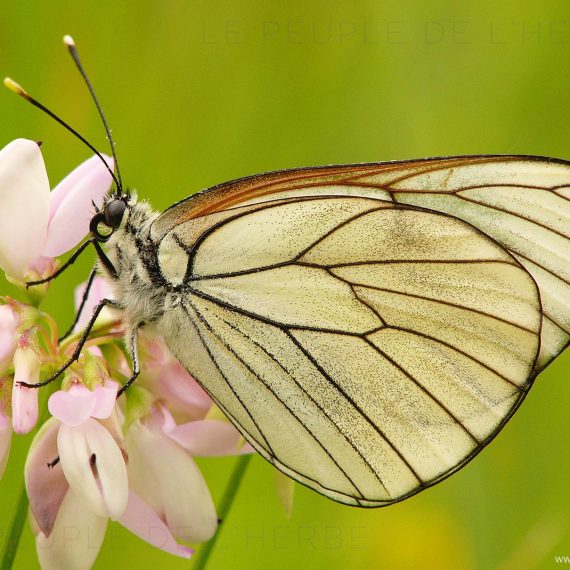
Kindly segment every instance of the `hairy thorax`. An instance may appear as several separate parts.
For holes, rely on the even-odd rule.
[[[129,203],[120,228],[113,233],[105,247],[105,251],[115,270],[115,275],[100,261],[99,266],[101,273],[106,276],[113,288],[114,298],[125,312],[125,316],[131,326],[137,327],[143,324],[151,324],[162,317],[166,291],[158,270],[156,248],[150,237],[150,226],[158,215],[146,202],[137,202],[134,197]]]

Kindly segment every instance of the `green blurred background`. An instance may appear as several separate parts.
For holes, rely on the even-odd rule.
[[[0,8],[0,73],[14,78],[105,150],[105,139],[94,108],[60,41],[63,33],[73,34],[114,130],[124,179],[160,209],[202,188],[251,173],[291,167],[473,153],[525,153],[570,158],[570,5],[566,2],[521,3],[513,1],[458,2],[449,0],[380,2],[371,0],[270,2],[245,0],[191,1],[2,1]],[[336,504],[298,486],[292,518],[286,519],[278,501],[271,467],[255,457],[211,560],[211,569],[315,568],[346,569],[405,568],[551,568],[557,555],[570,555],[570,455],[568,451],[570,392],[570,351],[540,376],[525,404],[489,448],[451,479],[409,500],[386,509],[360,510]],[[0,145],[20,136],[44,141],[43,150],[53,184],[90,153],[52,121],[7,91],[0,93]],[[155,550],[113,524],[95,568],[191,568],[192,564]],[[21,481],[27,438],[17,439],[0,491],[0,538],[4,540]],[[85,259],[54,285],[47,307],[65,324],[72,318],[72,287],[87,275],[91,259]],[[219,498],[232,467],[232,458],[199,461],[215,497]],[[32,533],[26,528],[15,567],[37,568]]]

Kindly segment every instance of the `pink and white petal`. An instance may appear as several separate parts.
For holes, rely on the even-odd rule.
[[[0,229],[0,268],[13,277],[23,280],[34,260],[40,256],[46,239],[49,215],[49,183],[42,155],[36,142],[24,139],[16,139],[0,150]]]
[[[177,424],[167,407],[162,405],[157,405],[152,408],[150,417],[146,420],[145,425],[152,431],[162,432],[167,434],[176,428]]]
[[[180,446],[164,434],[152,431],[139,424],[131,426],[131,440],[138,456],[137,466],[129,464],[129,474],[144,469],[150,471],[156,483],[156,489],[149,490],[143,486],[136,486],[137,476],[130,478],[133,485],[133,489],[159,513],[164,513],[164,518],[175,537],[193,542],[202,542],[212,537],[217,527],[217,518],[214,505],[206,483],[200,471],[188,453]],[[155,504],[159,501],[160,505]]]
[[[96,406],[96,394],[81,384],[76,384],[71,386],[69,390],[60,390],[51,395],[48,401],[48,409],[51,414],[67,426],[78,426],[88,419],[92,414]]]
[[[57,441],[57,434],[61,424],[56,418],[50,418],[41,428],[34,438],[27,456],[24,473],[26,489],[29,499],[32,514],[41,532],[47,537],[51,534],[62,502],[69,488],[60,464],[50,465],[58,456]]]
[[[36,537],[36,547],[39,560],[42,570],[90,570],[94,564],[104,540],[109,518],[98,516],[88,509],[81,500],[70,488],[62,501],[51,535],[47,538],[41,531]]]
[[[74,332],[81,330],[86,326],[93,313],[94,309],[101,300],[105,298],[114,298],[114,293],[111,287],[107,281],[100,277],[95,277],[94,281],[91,287],[87,301],[80,317],[74,328]],[[106,321],[112,322],[116,318],[113,314],[112,310],[107,307],[105,307],[98,317],[97,322],[99,324]],[[74,294],[75,308],[77,309],[81,302],[87,283],[88,282],[84,282],[75,289]]]
[[[10,419],[0,412],[0,479],[2,478],[8,461],[11,444],[12,434],[12,428]]]
[[[177,538],[193,542],[203,542],[209,540],[214,534],[217,528],[217,515],[213,501],[206,483],[199,469],[191,457],[173,442],[172,454],[168,454],[175,477],[164,482],[163,491],[163,499],[165,519],[169,527]],[[174,486],[166,486],[169,480]]]
[[[153,449],[148,449],[149,444],[156,444],[160,445],[161,440],[153,438],[149,441],[147,428],[137,422],[132,424],[127,433],[126,440],[126,447],[129,459],[127,467],[130,487],[136,493],[156,512],[163,518],[164,513],[162,502],[162,491],[160,487],[161,479],[160,475],[156,469],[149,468],[149,458],[153,453]]]
[[[4,304],[0,306],[0,329],[5,329],[15,331],[18,325],[19,319],[17,314],[14,308],[11,304]]]
[[[34,271],[37,275],[41,276],[45,276],[50,275],[56,271],[56,265],[53,257],[48,257],[40,256],[33,261],[29,268]]]
[[[56,257],[75,247],[89,232],[89,223],[94,213],[92,201],[100,205],[112,182],[112,177],[98,157],[93,156],[81,165],[58,185],[51,194],[50,199],[51,210],[46,242],[42,254],[49,257]],[[104,156],[109,166],[113,168],[113,161],[110,157]]]
[[[156,389],[159,395],[167,399],[171,408],[184,414],[190,419],[202,419],[212,405],[212,401],[207,394],[177,360],[173,356],[169,363],[166,364],[159,373]]]
[[[107,172],[100,159],[94,155],[79,165],[57,184],[50,194],[50,210],[49,219],[51,220],[59,208],[62,203],[82,181],[90,176],[93,170],[94,166],[101,167],[102,171]],[[114,167],[113,159],[103,153],[103,156],[111,169]],[[112,180],[109,174],[110,182]]]
[[[169,528],[153,509],[146,503],[134,492],[130,490],[128,504],[125,512],[119,520],[120,523],[132,533],[144,540],[153,546],[174,555],[189,559],[194,552],[192,549],[177,543]]]
[[[113,297],[113,289],[107,280],[101,277],[96,276],[93,281],[87,301],[84,308],[87,315],[90,315],[101,300],[105,298]],[[87,283],[88,282],[84,282],[74,289],[74,298],[75,308],[78,309],[83,297]]]
[[[17,330],[18,324],[18,319],[13,309],[8,305],[0,305],[0,373],[9,365],[18,341],[18,334]]]
[[[19,346],[15,351],[13,360],[15,372],[12,393],[12,422],[13,428],[16,433],[22,434],[30,432],[34,427],[38,418],[38,388],[26,388],[19,383],[23,382],[32,383],[38,382],[41,363],[38,356],[31,348]]]
[[[112,435],[94,419],[90,418],[79,426],[71,427],[63,424],[59,431],[57,440],[60,462],[69,485],[90,510],[100,516],[109,516],[116,521],[123,513],[128,499],[128,484],[126,467],[121,451]],[[95,456],[95,471],[92,467],[92,456]]]
[[[153,338],[144,338],[144,346],[146,357],[147,367],[151,366],[153,369],[155,368],[159,370],[172,359],[172,357],[163,340],[159,337]]]
[[[211,420],[198,420],[179,425],[172,430],[168,432],[168,436],[178,443],[187,450],[194,456],[218,456],[244,454],[244,446],[240,445],[241,441],[241,435],[232,424],[219,420]],[[249,448],[246,448],[245,453],[251,452]]]
[[[14,433],[22,434],[29,433],[36,425],[38,417],[38,390],[33,388],[28,388],[15,384],[12,391],[12,406],[13,416],[12,421]]]
[[[104,419],[97,420],[99,424],[103,426],[108,431],[122,451],[123,457],[127,457],[125,449],[123,429],[122,426],[124,422],[124,415],[119,406],[115,406],[110,416]]]
[[[118,520],[125,510],[127,505],[129,488],[126,465],[122,452],[112,434],[95,420],[90,420],[89,424],[92,431],[90,435],[90,444],[97,461],[96,465],[100,487],[106,506],[108,514],[112,520]]]
[[[16,347],[18,336],[17,332],[18,320],[19,320],[13,308],[9,305],[0,305],[0,373],[7,365]]]
[[[95,406],[91,414],[93,418],[104,419],[109,418],[112,413],[116,403],[117,394],[120,386],[117,382],[111,380],[107,380],[104,385],[99,385],[94,388],[95,400]]]
[[[93,513],[106,518],[108,513],[91,466],[92,451],[80,426],[73,427],[62,424],[57,437],[57,444],[61,467],[71,488],[75,490],[77,496]]]

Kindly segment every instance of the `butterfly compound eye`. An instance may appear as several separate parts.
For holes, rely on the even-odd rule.
[[[122,200],[114,200],[107,204],[104,210],[104,223],[111,228],[116,229],[120,226],[126,207],[126,203]]]

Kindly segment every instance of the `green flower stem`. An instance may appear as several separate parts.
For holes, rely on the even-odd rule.
[[[245,473],[252,456],[251,454],[247,454],[238,458],[218,507],[218,515],[221,520],[225,522],[231,507],[236,496]],[[209,558],[220,535],[220,528],[211,540],[205,544],[194,558],[193,570],[203,570],[207,565]]]
[[[26,492],[25,485],[22,485],[15,513],[13,517],[9,533],[5,544],[0,567],[1,570],[10,570],[14,563],[25,522],[27,517],[28,509],[28,497]]]

